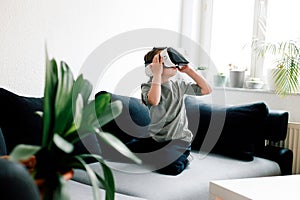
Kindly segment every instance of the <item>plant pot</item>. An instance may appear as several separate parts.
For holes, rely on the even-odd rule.
[[[39,179],[35,179],[34,181],[37,186],[39,190],[41,199],[44,199],[44,197],[47,185],[46,183],[46,179],[40,178]],[[74,170],[70,170],[62,174],[63,178],[67,181],[72,179],[74,175]],[[51,186],[53,186],[52,184]]]
[[[245,75],[245,71],[243,70],[230,70],[230,87],[240,88],[244,88],[243,87]]]
[[[214,75],[214,86],[219,87],[224,87],[226,84],[227,77],[224,75]]]
[[[200,74],[205,78],[207,78],[207,72],[208,74],[207,70],[198,70],[196,71]]]
[[[247,81],[246,82],[246,87],[250,89],[261,89],[263,86],[265,84],[261,81],[253,81],[249,80]]]

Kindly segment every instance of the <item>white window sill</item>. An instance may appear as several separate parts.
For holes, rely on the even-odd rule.
[[[259,93],[272,94],[276,95],[275,91],[274,90],[264,89],[265,88],[261,89],[257,89],[243,88],[226,87],[218,87],[214,86],[213,89],[216,90],[234,91],[242,92]],[[300,96],[300,92],[297,92],[297,93],[292,96],[298,95],[296,96]]]

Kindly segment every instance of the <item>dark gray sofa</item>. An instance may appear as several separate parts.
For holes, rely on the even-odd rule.
[[[286,136],[288,117],[288,112],[268,109],[267,105],[263,102],[255,102],[251,104],[235,106],[212,105],[202,102],[200,98],[187,96],[186,101],[187,114],[190,128],[194,134],[194,139],[192,145],[192,153],[193,159],[187,169],[181,174],[177,176],[162,175],[148,170],[143,166],[132,163],[111,148],[107,146],[94,136],[77,144],[76,152],[92,151],[103,156],[113,171],[116,187],[116,199],[173,199],[209,199],[209,181],[213,180],[254,177],[285,175],[291,174],[293,153],[288,149],[265,145],[266,140],[275,141],[284,140]],[[17,95],[4,89],[0,89],[0,124],[6,144],[8,154],[14,146],[20,143],[40,144],[41,121],[32,114],[37,110],[42,110],[42,98],[25,97]],[[101,129],[119,137],[125,143],[136,136],[147,137],[147,126],[150,121],[148,110],[139,99],[115,94],[111,94],[113,100],[121,100],[123,104],[123,113]],[[82,171],[76,170],[74,177],[68,184],[73,199],[93,199],[92,190],[86,174]],[[218,134],[219,130],[220,136],[216,142],[211,134]],[[101,173],[93,163],[89,164]],[[213,146],[206,142],[213,141]]]

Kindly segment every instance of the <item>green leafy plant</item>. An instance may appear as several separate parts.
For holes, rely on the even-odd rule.
[[[97,134],[97,136],[123,154],[137,163],[141,162],[124,144],[115,137],[109,133],[100,131],[100,127],[106,124],[120,114],[122,110],[122,103],[118,101],[111,102],[111,98],[109,94],[103,94],[99,95],[93,100],[88,100],[92,91],[92,84],[81,75],[75,80],[71,71],[67,64],[62,61],[59,67],[54,59],[49,60],[46,52],[46,72],[43,107],[43,113],[38,113],[43,119],[43,129],[42,142],[41,146],[36,146],[20,144],[14,148],[9,157],[10,160],[18,161],[27,159],[33,155],[36,157],[36,163],[32,175],[36,179],[44,179],[45,183],[43,199],[69,199],[69,195],[65,187],[64,173],[74,169],[86,170],[92,184],[94,199],[100,199],[99,183],[105,188],[107,200],[114,199],[114,195],[115,189],[113,175],[109,167],[105,164],[104,160],[100,155],[90,154],[78,154],[73,153],[75,143],[91,134]],[[103,173],[103,177],[92,170],[86,162],[87,159],[92,159],[102,167]]]
[[[299,86],[300,64],[300,52],[299,41],[290,40],[286,41],[278,42],[267,42],[258,40],[254,40],[252,45],[254,50],[256,51],[258,55],[264,57],[266,53],[270,53],[270,54],[275,56],[275,69],[273,70],[272,77],[274,81],[275,85],[275,92],[280,96],[284,97],[284,96],[298,92]]]
[[[195,69],[200,71],[203,70],[207,70],[209,68],[205,66],[200,65],[202,66],[199,66],[195,67]]]
[[[214,86],[219,87],[224,87],[226,84],[227,78],[225,73],[223,72],[218,72],[214,75],[213,79],[214,83]]]

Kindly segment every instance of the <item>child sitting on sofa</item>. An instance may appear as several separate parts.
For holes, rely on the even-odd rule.
[[[192,133],[188,128],[188,124],[184,101],[184,94],[195,95],[205,95],[211,93],[211,88],[207,81],[192,68],[187,64],[188,62],[179,52],[172,48],[155,48],[155,47],[145,55],[144,59],[146,67],[146,74],[151,77],[148,82],[141,85],[142,93],[142,100],[148,107],[150,111],[151,123],[148,128],[151,137],[147,138],[138,138],[129,144],[127,144],[132,151],[139,154],[144,163],[149,164],[156,171],[163,174],[174,175],[180,174],[187,166],[189,162],[188,157],[190,153],[190,145],[193,137]],[[193,79],[196,83],[187,83],[183,81],[174,81],[169,79],[176,75],[177,71],[184,73]]]

